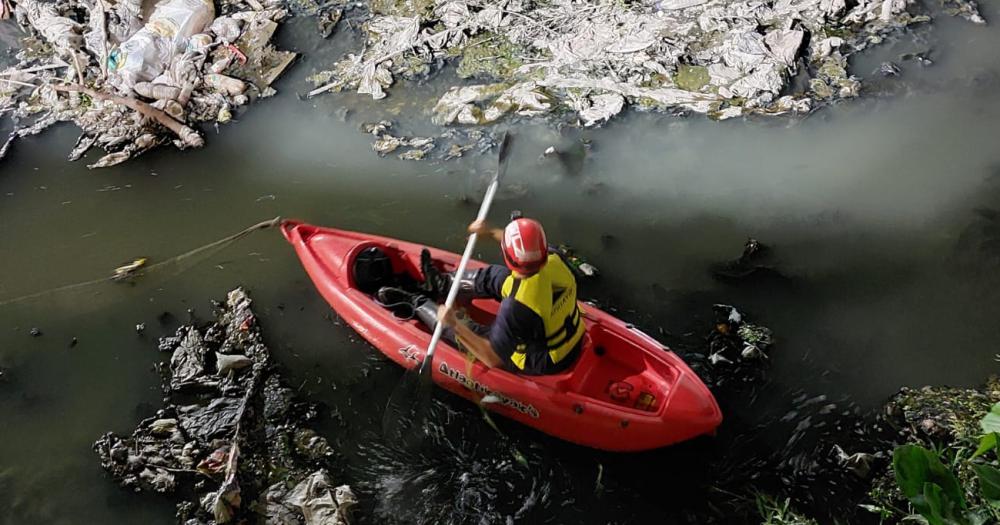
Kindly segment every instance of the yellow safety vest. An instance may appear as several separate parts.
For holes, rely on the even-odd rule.
[[[572,351],[584,335],[585,327],[580,318],[580,311],[577,304],[576,281],[571,271],[557,254],[549,254],[547,262],[539,272],[527,278],[519,279],[510,274],[504,281],[501,292],[503,299],[512,296],[518,302],[534,311],[544,322],[547,350],[552,363],[558,363]],[[520,347],[511,356],[512,363],[520,369],[524,370],[527,356]]]

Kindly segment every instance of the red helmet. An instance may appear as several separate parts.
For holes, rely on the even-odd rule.
[[[540,223],[536,220],[524,218],[518,218],[507,225],[504,231],[502,247],[505,262],[510,269],[522,274],[530,275],[538,272],[547,263],[548,249],[544,231]]]

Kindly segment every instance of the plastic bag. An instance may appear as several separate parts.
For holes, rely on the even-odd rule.
[[[113,75],[115,83],[123,90],[130,91],[137,82],[149,81],[155,78],[166,68],[173,57],[185,50],[191,37],[204,31],[214,19],[215,10],[212,0],[171,0],[155,9],[147,24],[111,53],[109,57],[109,70]]]
[[[210,28],[211,32],[223,40],[231,43],[236,41],[240,36],[242,32],[241,27],[241,21],[230,17],[219,17],[212,23]]]

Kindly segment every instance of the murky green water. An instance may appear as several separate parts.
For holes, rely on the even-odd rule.
[[[713,301],[734,303],[779,335],[766,380],[752,396],[722,394],[727,419],[717,443],[622,458],[564,446],[508,423],[502,439],[463,403],[443,396],[450,413],[440,454],[415,460],[381,448],[373,436],[383,404],[400,374],[332,317],[278,232],[264,232],[178,270],[151,274],[133,286],[109,283],[0,308],[0,524],[172,523],[172,504],[165,498],[121,492],[104,476],[89,446],[106,430],[126,433],[159,406],[155,340],[192,315],[210,317],[210,301],[239,283],[251,289],[274,353],[293,383],[345,420],[330,419],[324,433],[344,451],[342,479],[365,488],[365,522],[472,519],[604,523],[613,518],[683,516],[677,509],[704,510],[702,485],[733,478],[734,466],[782,451],[799,417],[780,422],[800,393],[872,408],[902,385],[979,383],[996,368],[1000,226],[983,211],[1000,205],[1000,30],[942,18],[935,28],[858,59],[859,76],[904,52],[933,48],[936,64],[928,68],[904,61],[902,79],[878,80],[880,94],[819,112],[804,121],[713,122],[657,115],[631,115],[596,131],[556,132],[543,125],[521,126],[508,181],[493,212],[498,220],[515,208],[544,221],[550,238],[575,245],[605,272],[585,293],[619,309],[619,315],[665,337],[706,328]],[[21,141],[0,166],[0,300],[101,276],[137,255],[162,260],[276,215],[460,248],[463,226],[476,212],[459,198],[482,187],[475,171],[493,164],[489,157],[446,163],[412,163],[375,157],[359,123],[392,116],[387,109],[350,94],[298,101],[310,70],[336,58],[348,35],[317,43],[307,22],[282,29],[288,44],[307,54],[277,86],[280,92],[208,139],[208,148],[191,152],[160,151],[116,168],[92,172],[64,160],[76,137],[68,126]],[[727,285],[713,280],[706,266],[736,257],[749,234],[770,245],[787,280]],[[568,144],[583,136],[593,141],[593,151],[578,174],[567,174],[552,159],[537,159],[547,144]],[[437,482],[421,493],[430,504],[414,503],[411,473],[427,468]],[[421,101],[405,103],[402,126],[419,132]],[[530,459],[529,468],[510,464],[514,447]],[[984,5],[986,19],[1000,22],[1000,5]],[[414,90],[421,96],[444,89],[433,83]],[[337,114],[343,104],[355,108],[344,122]]]

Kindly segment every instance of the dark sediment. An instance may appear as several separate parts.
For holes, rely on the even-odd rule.
[[[244,522],[276,524],[337,525],[348,523],[348,513],[357,500],[348,485],[336,486],[331,478],[333,451],[325,439],[303,424],[317,417],[315,406],[296,400],[293,392],[284,385],[265,345],[245,291],[238,289],[230,293],[215,322],[205,326],[183,325],[174,336],[161,339],[158,349],[172,353],[168,370],[163,370],[164,407],[153,417],[143,420],[129,438],[108,432],[94,444],[103,466],[120,486],[140,492],[151,491],[178,496],[178,522],[187,525]]]

